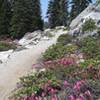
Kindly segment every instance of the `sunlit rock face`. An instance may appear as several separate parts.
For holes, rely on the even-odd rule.
[[[85,21],[86,20],[91,18],[92,19],[96,22],[98,28],[99,26],[100,28],[100,4],[92,4],[90,5],[80,14],[72,21],[70,25],[70,29],[72,30],[76,28],[80,28]]]
[[[60,27],[56,27],[55,29],[47,29],[43,31],[38,30],[30,33],[29,32],[24,35],[24,37],[23,37],[19,40],[14,40],[13,42],[16,44],[17,48],[18,49],[12,50],[11,50],[0,52],[0,64],[6,63],[9,59],[10,60],[11,57],[14,52],[14,56],[15,55],[20,52],[23,54],[23,51],[26,50],[32,49],[36,49],[40,46],[45,46],[42,48],[44,48],[48,47],[54,43],[56,43],[57,38],[62,34],[66,34],[67,32],[66,27],[62,26],[58,26]],[[47,42],[48,44],[48,45],[46,44]]]
[[[72,21],[70,25],[70,29],[69,34],[74,35],[72,36],[77,36],[79,39],[82,38],[89,36],[96,36],[100,35],[97,33],[97,29],[99,29],[100,27],[100,4],[92,4],[90,5],[80,14]],[[93,19],[95,22],[97,28],[91,32],[85,32],[85,35],[84,32],[82,32],[82,27],[86,20],[87,21],[89,19]]]

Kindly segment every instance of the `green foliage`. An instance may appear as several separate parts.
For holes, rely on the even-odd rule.
[[[86,54],[88,58],[96,58],[94,59],[98,58],[99,60],[100,54],[100,40],[94,37],[88,37],[84,38],[80,43],[81,43],[81,51],[85,53],[85,56]]]
[[[98,29],[97,30],[98,36],[100,36],[100,28]]]
[[[79,48],[74,44],[68,45],[64,45],[60,43],[60,45],[58,42],[57,44],[53,45],[47,49],[43,55],[43,58],[46,60],[53,60],[64,57],[65,53],[66,54],[76,53],[74,52]]]
[[[12,44],[5,42],[0,42],[0,51],[6,51],[10,49],[16,49],[16,46]]]
[[[54,35],[52,33],[48,32],[47,31],[46,36],[50,38],[54,37]]]
[[[76,53],[75,52],[77,49],[78,51],[78,46],[74,44],[70,44],[72,45],[67,45],[66,48],[66,52],[70,54]]]
[[[67,23],[68,19],[67,21],[68,17],[68,1],[66,0],[50,0],[49,2],[47,15],[49,19],[49,24],[50,28],[55,28],[57,26],[63,26],[61,25],[65,26],[67,25]]]
[[[96,0],[96,1],[99,5],[100,1],[100,0]]]
[[[91,32],[96,29],[95,21],[92,19],[88,19],[90,20],[86,20],[82,27],[82,31],[85,32],[89,32],[87,31]]]
[[[88,88],[93,93],[93,97],[98,96],[95,98],[98,98],[99,92],[94,92],[92,91],[98,90],[98,88],[100,85],[98,82],[100,81],[96,78],[97,79],[93,81],[94,76],[98,74],[98,70],[90,68],[87,70],[88,69],[84,69],[84,74],[83,73],[83,69],[78,66],[62,66],[56,65],[55,67],[51,66],[51,68],[49,67],[46,71],[42,72],[38,72],[35,74],[33,74],[20,78],[20,83],[21,87],[19,88],[18,89],[18,90],[14,92],[14,96],[15,100],[19,99],[17,97],[25,98],[26,96],[28,97],[32,97],[32,100],[34,100],[33,95],[32,96],[33,92],[35,96],[40,96],[38,97],[45,99],[43,98],[47,98],[53,95],[51,94],[57,94],[60,99],[60,94],[66,91],[67,93],[69,90],[69,89],[73,92],[74,92],[74,90],[76,95],[75,87],[75,83],[81,83],[79,82],[85,83],[85,87],[84,88],[82,84],[82,88],[78,92],[78,94],[83,92],[79,92],[81,91],[86,91]],[[43,96],[40,95],[43,93],[45,93],[45,95]],[[82,75],[85,79],[84,81],[81,76]],[[53,90],[57,90],[55,92],[53,91],[54,92],[50,91]],[[67,97],[65,98],[68,98],[68,95],[63,95]],[[63,100],[65,99],[61,99],[59,100]],[[80,71],[81,73],[81,75],[80,75]],[[80,81],[81,79],[83,80],[81,81]],[[72,86],[73,84],[74,86],[74,87]],[[71,94],[70,91],[69,94]],[[77,73],[77,77],[76,75]],[[83,75],[85,74],[85,76]],[[88,85],[87,83],[88,81]],[[96,84],[96,88],[95,86]],[[51,90],[50,90],[48,89],[51,89]]]
[[[38,94],[42,88],[42,86],[44,86],[47,82],[48,84],[50,80],[50,85],[52,86],[56,86],[60,83],[59,80],[57,80],[53,73],[50,71],[46,71],[44,72],[39,72],[35,74],[33,74],[20,78],[20,83],[22,86],[20,89],[15,92],[15,98],[19,96],[23,96],[22,97],[26,95],[32,95],[30,94],[34,93]]]
[[[100,61],[98,60],[92,59],[88,59],[86,60],[84,61],[86,62],[81,62],[80,65],[80,67],[84,68],[88,68],[86,67],[90,65],[97,67],[98,67],[98,66],[100,63]]]
[[[0,35],[2,35],[9,34],[9,30],[11,17],[12,14],[11,10],[11,6],[9,0],[0,0]]]
[[[89,4],[92,3],[92,0],[72,0],[71,2],[71,6],[70,19],[71,21],[75,18],[87,7],[88,7]]]
[[[39,30],[38,29],[42,30],[43,26],[43,22],[41,18],[40,5],[40,1],[38,0],[29,0],[31,1],[23,0],[16,0],[15,2],[14,0],[13,11],[13,16],[11,22],[11,27],[10,32],[11,30],[11,36],[13,36],[15,38],[20,38],[27,32],[31,32],[35,30]]]
[[[73,36],[68,34],[62,34],[62,36],[61,34],[57,40],[58,43],[65,44],[71,43],[71,42],[73,38]]]
[[[49,23],[45,21],[44,24],[44,29],[50,28],[49,27]]]
[[[66,47],[65,47],[61,44],[56,44],[51,46],[45,51],[44,55],[43,53],[43,58],[46,60],[52,60],[57,59],[63,57],[66,53]]]

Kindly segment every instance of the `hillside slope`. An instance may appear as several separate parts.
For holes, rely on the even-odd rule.
[[[42,53],[51,45],[55,43],[56,43],[57,38],[62,34],[67,32],[68,31],[59,30],[58,31],[54,31],[52,32],[56,35],[49,40],[41,40],[37,45],[32,48],[16,52],[12,53],[10,56],[10,57],[7,62],[4,63],[0,65],[0,100],[4,100],[7,95],[15,88],[16,84],[21,76],[22,76],[28,73],[30,70],[33,64],[37,63],[37,61],[41,56]]]

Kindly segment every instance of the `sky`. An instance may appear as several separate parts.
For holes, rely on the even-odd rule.
[[[48,6],[48,1],[50,0],[39,0],[41,1],[42,11],[42,15],[44,20],[47,20],[46,15],[47,10]],[[96,0],[93,0],[94,3]]]
[[[47,20],[46,17],[47,10],[48,6],[48,1],[50,0],[40,0],[41,2],[42,9],[42,13],[43,19]]]

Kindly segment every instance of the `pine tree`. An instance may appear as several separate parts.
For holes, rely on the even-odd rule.
[[[59,25],[62,25],[67,26],[69,22],[68,21],[69,14],[68,10],[69,6],[68,8],[69,2],[68,0],[60,0],[59,4],[60,2],[60,7],[59,20],[61,24]]]
[[[9,29],[10,25],[11,15],[12,14],[11,11],[11,6],[9,1],[7,0],[0,0],[0,35],[10,34],[9,33]]]
[[[48,8],[48,12],[47,12],[49,23],[50,28],[54,28],[55,26],[59,26],[59,8],[60,8],[59,4],[59,0],[51,0],[49,3]]]
[[[53,27],[64,25],[64,27],[67,23],[68,11],[68,2],[67,1],[69,0],[50,0],[49,2],[47,16],[48,14],[48,19],[50,28],[55,28]]]
[[[11,35],[15,38],[20,38],[27,32],[31,32],[38,29],[42,30],[43,26],[43,23],[41,17],[40,2],[40,0],[15,0],[13,6],[13,15],[11,23]]]
[[[72,0],[71,2],[72,6],[70,14],[71,21],[72,20],[78,15],[91,3],[92,3],[92,0]]]

